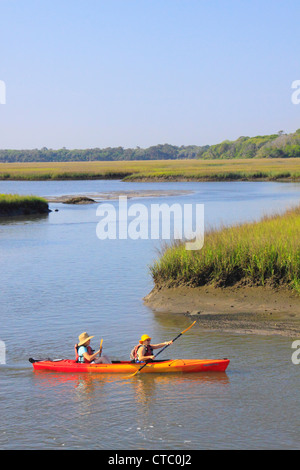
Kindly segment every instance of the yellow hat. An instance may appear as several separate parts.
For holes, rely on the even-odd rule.
[[[78,336],[79,340],[78,346],[80,346],[84,344],[89,340],[95,336],[89,336],[87,332],[84,332]]]
[[[152,338],[147,335],[147,334],[143,334],[145,335],[142,335],[140,340],[139,341],[140,345],[141,344],[148,339],[152,340],[150,339]]]

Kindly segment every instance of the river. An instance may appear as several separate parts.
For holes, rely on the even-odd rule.
[[[51,202],[49,216],[0,220],[0,299],[1,317],[0,338],[6,345],[6,364],[0,366],[0,449],[117,449],[121,450],[276,449],[300,449],[300,430],[299,366],[292,363],[291,338],[276,336],[261,336],[202,331],[199,323],[162,354],[160,358],[230,358],[231,362],[226,372],[168,376],[142,375],[123,380],[116,376],[103,376],[34,372],[27,358],[58,357],[73,358],[78,335],[85,330],[94,337],[91,344],[96,348],[103,337],[103,352],[113,359],[129,359],[129,352],[145,332],[157,343],[171,339],[190,324],[190,319],[180,315],[168,316],[154,312],[143,304],[143,298],[153,288],[148,266],[157,256],[162,241],[149,239],[141,240],[124,239],[100,240],[96,234],[98,204],[74,206]],[[189,194],[130,200],[148,206],[153,203],[203,203],[205,208],[205,227],[253,220],[276,211],[281,211],[298,203],[300,198],[300,184],[263,182],[189,183],[124,183],[120,181],[100,181],[0,182],[0,192],[51,196],[135,190],[189,190]],[[109,200],[115,207],[118,202]]]

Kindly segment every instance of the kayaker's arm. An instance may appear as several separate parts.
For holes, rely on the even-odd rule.
[[[168,341],[154,345],[151,344],[152,349],[158,349],[163,347],[167,345],[169,345],[174,341]]]
[[[88,352],[83,353],[84,358],[89,362],[92,362],[95,358],[100,352],[100,348],[98,351],[91,355],[87,353]]]

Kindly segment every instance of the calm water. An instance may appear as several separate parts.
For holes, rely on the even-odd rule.
[[[51,204],[50,208],[59,210],[39,219],[0,221],[0,312],[1,318],[0,339],[6,343],[6,366],[0,366],[0,449],[137,449],[174,450],[197,449],[300,448],[299,420],[300,416],[299,377],[300,367],[292,364],[291,338],[249,336],[204,332],[198,324],[166,351],[161,357],[210,358],[229,357],[231,363],[226,373],[183,376],[137,376],[132,379],[120,380],[115,376],[105,376],[45,373],[33,373],[28,357],[73,357],[73,346],[82,330],[96,337],[92,340],[94,347],[103,338],[104,352],[114,359],[128,359],[130,351],[143,333],[148,333],[157,342],[171,339],[190,324],[190,320],[180,315],[170,317],[153,312],[143,304],[142,298],[153,288],[148,266],[157,255],[161,241],[141,240],[99,240],[96,235],[96,205],[78,206]],[[142,189],[189,189],[191,194],[174,198],[145,199],[139,200],[148,206],[153,202],[205,203],[205,221],[207,226],[256,219],[265,214],[284,209],[300,202],[300,184],[260,183],[124,183],[117,181],[73,181],[67,182],[0,182],[0,192],[25,194],[54,195]]]

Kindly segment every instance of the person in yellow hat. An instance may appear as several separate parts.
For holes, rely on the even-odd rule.
[[[82,363],[111,363],[108,357],[104,355],[100,357],[101,350],[94,352],[90,345],[90,340],[95,336],[89,336],[87,332],[84,332],[78,336],[79,341],[77,345],[74,346],[77,351],[77,362]],[[97,354],[99,356],[97,359]]]
[[[130,356],[131,360],[135,361],[136,362],[143,362],[151,360],[153,360],[155,356],[153,354],[153,350],[155,349],[159,349],[163,347],[172,343],[174,341],[168,341],[163,343],[155,344],[150,344],[152,338],[150,337],[146,334],[142,335],[138,345],[132,350]]]

